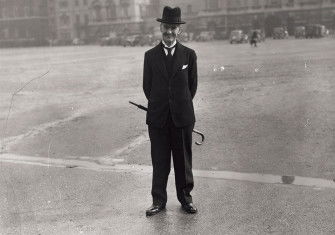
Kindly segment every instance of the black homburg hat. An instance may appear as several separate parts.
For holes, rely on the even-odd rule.
[[[172,8],[168,6],[165,6],[163,10],[163,12],[162,19],[158,18],[157,19],[158,22],[169,24],[184,24],[187,22],[182,21],[181,18],[181,9],[178,7]]]

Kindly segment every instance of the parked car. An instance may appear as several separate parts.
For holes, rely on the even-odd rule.
[[[83,40],[78,38],[74,38],[72,41],[72,45],[84,45],[85,43]]]
[[[231,31],[230,35],[229,40],[231,44],[236,43],[247,43],[248,41],[248,35],[243,33],[243,31],[241,30],[235,30]]]
[[[111,32],[109,35],[110,36],[102,37],[100,40],[100,44],[101,46],[105,46],[120,45],[121,41],[121,36],[116,34],[116,33]]]
[[[178,39],[182,42],[188,42],[189,40],[189,36],[187,32],[182,32],[178,35]]]
[[[154,37],[150,34],[142,34],[137,36],[134,42],[135,44],[135,46],[141,46],[150,45],[148,46],[152,45],[152,39]]]
[[[122,37],[121,44],[121,45],[125,47],[130,46],[134,46],[136,45],[136,41],[139,35],[129,35]]]
[[[306,38],[318,38],[325,37],[327,33],[327,31],[324,25],[316,24],[311,24],[313,25],[308,25],[304,28],[306,28]]]
[[[274,28],[273,29],[273,39],[284,39],[288,38],[288,31],[283,27],[276,27]]]
[[[305,38],[306,36],[306,28],[303,26],[298,26],[296,27],[295,28],[295,38],[299,39],[300,38]]]
[[[215,32],[213,31],[203,31],[197,36],[196,36],[195,40],[198,41],[209,41],[214,39],[214,36]]]

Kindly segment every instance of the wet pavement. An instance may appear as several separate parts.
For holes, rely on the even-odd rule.
[[[199,88],[194,101],[197,119],[196,128],[206,134],[206,142],[201,146],[194,146],[193,164],[196,181],[194,192],[194,200],[200,211],[199,215],[187,215],[182,212],[175,196],[173,176],[169,182],[169,200],[166,212],[151,218],[144,217],[145,209],[151,205],[150,191],[151,179],[150,147],[145,122],[145,113],[128,104],[129,100],[146,105],[142,89],[142,74],[143,52],[149,48],[135,47],[129,48],[92,46],[1,50],[0,62],[4,69],[0,71],[0,138],[5,153],[1,155],[0,200],[0,234],[172,234],[188,233],[195,234],[331,234],[335,232],[333,217],[334,211],[333,200],[335,172],[334,156],[335,150],[334,132],[335,108],[334,78],[335,51],[333,39],[327,38],[319,40],[268,40],[256,49],[246,45],[231,45],[225,42],[193,43],[188,44],[198,52]],[[47,76],[30,84],[15,97],[8,121],[5,125],[12,93],[33,78],[50,70]]]
[[[193,193],[194,201],[199,210],[198,214],[192,215],[186,214],[182,211],[176,198],[173,177],[169,178],[167,210],[153,217],[145,217],[145,209],[151,205],[150,191],[151,173],[130,170],[124,171],[105,171],[64,167],[42,166],[21,164],[1,163],[0,193],[1,207],[0,233],[5,234],[158,234],[267,234],[271,233],[282,234],[292,233],[297,234],[330,234],[334,232],[334,225],[333,215],[335,211],[333,194],[334,189],[277,184],[258,183],[236,180],[230,180],[207,178],[196,176],[195,181],[196,186]]]

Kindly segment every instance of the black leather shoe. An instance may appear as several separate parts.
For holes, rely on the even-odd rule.
[[[165,205],[159,204],[153,204],[151,207],[146,210],[146,216],[151,216],[156,214],[160,212],[165,209]]]
[[[187,204],[183,204],[182,207],[182,208],[186,213],[193,214],[197,213],[198,210],[197,209],[193,204],[194,203],[185,203]]]

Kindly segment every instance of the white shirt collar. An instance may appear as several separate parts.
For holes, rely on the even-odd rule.
[[[165,42],[162,40],[162,42],[164,46],[165,47],[170,48],[174,47],[171,51],[171,55],[174,55],[175,49],[175,47],[177,40],[174,41],[171,45],[172,46],[167,46]],[[166,48],[164,48],[164,51],[167,56],[168,54],[168,52]]]
[[[175,41],[170,45],[172,46],[167,46],[165,42],[164,41],[163,39],[162,41],[163,45],[168,48],[174,47],[176,44],[177,40],[173,40]]]

